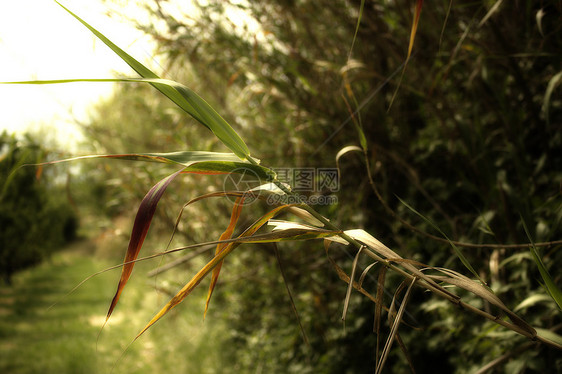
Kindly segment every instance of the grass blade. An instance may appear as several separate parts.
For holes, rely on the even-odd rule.
[[[37,164],[28,164],[28,166],[41,166],[73,161],[80,160],[103,158],[135,161],[156,162],[168,164],[185,166],[181,173],[204,174],[224,174],[233,173],[257,176],[261,180],[271,180],[275,177],[275,173],[271,170],[265,167],[247,162],[243,162],[233,153],[208,152],[200,151],[180,151],[182,152],[160,153],[140,153],[105,155],[88,155],[53,161]]]
[[[322,227],[325,225],[324,224],[307,211],[301,208],[295,207],[290,207],[292,208],[288,208],[288,211],[297,217],[301,218],[302,219],[311,225],[317,227]]]
[[[376,354],[376,360],[378,363],[379,359],[380,333],[380,327],[382,314],[384,293],[384,286],[386,278],[386,273],[388,269],[386,266],[381,266],[377,282],[376,304],[375,306],[374,331],[377,335]]]
[[[562,291],[557,287],[545,266],[532,239],[525,222],[521,216],[524,229],[531,243],[530,250],[534,260],[538,268],[548,293],[557,304],[562,311]]]
[[[550,125],[550,118],[549,114],[551,97],[554,90],[560,83],[562,80],[562,71],[552,77],[549,82],[543,99],[542,111],[543,111],[547,124]]]
[[[345,322],[347,312],[351,295],[352,287],[353,289],[353,284],[357,270],[357,265],[359,257],[364,247],[365,246],[361,246],[361,247],[358,251],[353,261],[351,274],[350,276],[350,280],[346,293],[343,310],[341,319]]]
[[[423,0],[417,0],[416,5],[415,13],[413,22],[410,35],[410,39],[408,49],[407,60],[409,60],[410,59],[413,48],[415,38],[417,31],[419,21],[423,4]]]
[[[388,110],[390,110],[395,99],[402,82],[409,60],[411,57],[418,25],[420,17],[423,4],[423,0],[417,0],[415,12],[411,30],[407,56],[403,66],[402,72],[396,88],[392,97],[390,101]]]
[[[448,294],[452,298],[457,300],[458,296],[451,293],[444,288],[438,285],[431,277],[420,271],[416,262],[412,262],[405,259],[382,243],[364,230],[360,229],[355,229],[353,230],[346,230],[344,233],[356,240],[362,243],[379,255],[399,264],[413,275],[434,287],[444,293]],[[338,236],[330,237],[327,240],[335,241],[346,245],[349,243]]]
[[[562,346],[562,336],[550,330],[539,328],[536,329],[538,335],[547,339],[559,345],[560,346]]]
[[[237,198],[233,207],[231,216],[229,224],[227,228],[220,236],[219,240],[223,240],[231,238],[234,231],[236,225],[239,219],[243,206],[244,196]],[[210,300],[214,289],[217,283],[223,261],[220,261],[217,265],[212,272],[212,277],[205,306],[204,317],[205,317],[207,312]],[[217,244],[215,252],[215,256],[221,253],[229,244]]]
[[[372,268],[378,264],[378,261],[375,261],[366,267],[359,278],[358,283],[361,287],[368,273]]]
[[[269,220],[284,210],[296,205],[294,204],[288,204],[274,208],[261,217],[249,227],[237,238],[233,240],[228,239],[223,242],[231,241],[232,242],[217,254],[176,294],[151,320],[137,335],[134,340],[138,339],[141,335],[172,309],[184,300],[211,271],[216,267],[237,247],[243,243],[265,243],[276,242],[286,240],[307,240],[316,238],[318,239],[339,234],[339,232],[318,229],[318,230],[291,229],[259,235],[253,235]]]
[[[153,72],[116,45],[102,34],[64,6],[55,0],[60,6],[86,27],[132,68],[142,77],[162,81],[162,82],[153,81],[149,83],[181,108],[192,116],[209,129],[230,149],[241,159],[245,159],[250,156],[250,152],[243,140],[225,120],[206,102],[194,92],[188,88],[175,82],[171,81],[165,82],[159,79],[158,75]]]
[[[183,110],[210,130],[228,147],[235,153],[238,158],[246,160],[249,156],[249,152],[244,142],[223,118],[207,103],[193,91],[186,86],[171,80],[161,79],[157,77],[144,77],[142,78],[115,78],[93,79],[84,78],[49,80],[16,81],[6,82],[0,82],[0,84],[17,84],[40,85],[54,84],[77,83],[83,82],[94,83],[112,82],[115,83],[147,83],[155,87]]]
[[[411,291],[418,278],[414,277],[410,283],[402,301],[401,305],[397,313],[391,328],[391,330],[384,348],[380,359],[377,365],[375,372],[376,374],[381,373],[393,343],[398,331],[398,328],[402,320],[403,315],[411,293]],[[394,301],[393,299],[392,305],[394,305]]]
[[[241,174],[247,177],[257,177],[256,180],[265,181],[270,180],[274,177],[274,173],[270,170],[261,166],[243,162],[213,161],[203,161],[191,165],[183,170],[182,173],[197,174]]]
[[[223,161],[238,162],[239,160],[235,154],[231,153],[212,152],[200,151],[178,151],[180,152],[158,153],[144,153],[133,155],[134,159],[151,161],[178,164],[188,166],[198,162],[215,161]]]
[[[237,242],[240,243],[272,243],[288,241],[304,241],[316,239],[322,239],[332,237],[343,233],[340,231],[335,231],[319,229],[288,229],[286,230],[277,230],[269,233],[258,235],[238,237]]]
[[[149,228],[158,203],[165,191],[167,187],[175,178],[181,172],[179,171],[162,180],[153,187],[146,195],[143,199],[140,205],[136,215],[132,231],[131,237],[125,257],[121,275],[116,292],[113,298],[108,311],[105,322],[109,319],[132,272],[135,262],[133,261],[137,258]]]
[[[339,170],[340,170],[339,161],[341,158],[341,157],[350,152],[354,151],[363,152],[365,148],[363,148],[363,149],[357,146],[353,145],[354,146],[347,146],[341,149],[336,155],[336,165],[338,169]]]
[[[489,10],[480,22],[478,26],[481,27],[482,27],[493,14],[497,12],[503,1],[504,0],[498,0]]]
[[[349,53],[348,54],[348,62],[351,58],[353,50],[357,37],[363,13],[365,2],[365,0],[361,0],[361,2],[358,17],[354,34],[352,42]]]

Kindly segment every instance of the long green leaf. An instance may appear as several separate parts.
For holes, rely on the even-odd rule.
[[[537,334],[542,337],[547,339],[559,345],[560,346],[562,346],[562,336],[561,336],[550,330],[540,328],[536,328]]]
[[[542,278],[545,283],[545,286],[549,294],[559,307],[562,311],[562,290],[557,287],[545,266],[540,256],[528,230],[527,226],[525,222],[521,216],[524,229],[528,237],[531,242],[530,250],[534,260],[538,268]]]
[[[254,177],[260,180],[272,180],[274,174],[268,169],[260,166],[242,162],[214,161],[210,161],[206,162],[201,162],[195,163],[183,170],[182,173],[207,174],[229,174],[231,173],[242,174],[246,176]]]
[[[552,77],[549,82],[543,99],[542,111],[543,111],[547,124],[550,124],[550,117],[549,112],[551,97],[554,90],[562,81],[562,71]]]
[[[144,159],[151,161],[180,164],[185,166],[189,166],[195,162],[212,161],[223,161],[240,162],[236,154],[228,153],[197,151],[178,151],[180,152],[156,153],[142,153],[134,155],[140,159]]]
[[[363,13],[365,2],[365,0],[361,0],[358,17],[354,34],[351,45],[350,50],[348,54],[348,61],[350,60],[357,37]]]
[[[353,261],[351,274],[350,277],[350,282],[349,282],[344,301],[344,305],[341,319],[345,322],[348,309],[352,290],[355,277],[357,270],[357,264],[362,251],[364,247],[362,245],[356,254]]]
[[[102,155],[88,155],[53,161],[31,165],[40,166],[80,160],[104,158],[135,161],[156,162],[175,165],[181,165],[185,167],[181,172],[183,173],[206,174],[220,174],[235,173],[248,175],[252,175],[261,180],[271,180],[275,177],[275,173],[270,169],[254,164],[247,162],[243,162],[233,153],[206,152],[200,151],[181,151],[183,152],[160,153],[138,153],[124,154]]]
[[[0,82],[0,84],[21,84],[38,85],[80,83],[148,83],[155,87],[186,112],[209,129],[228,147],[235,153],[238,158],[246,160],[249,156],[249,151],[243,141],[224,119],[207,103],[193,91],[186,86],[171,80],[156,78],[75,78],[71,79],[38,80],[18,81],[10,81]]]
[[[185,111],[211,130],[219,139],[239,157],[244,160],[249,157],[250,153],[248,148],[242,139],[226,121],[205,101],[194,92],[188,88],[176,82],[172,81],[160,80],[158,75],[153,72],[116,45],[102,34],[71,11],[55,0],[60,6],[85,26],[143,78],[154,79],[155,81],[149,83]]]
[[[395,339],[398,335],[398,328],[402,322],[402,318],[407,304],[409,300],[414,284],[417,282],[418,278],[414,277],[409,284],[406,292],[399,309],[395,316],[392,324],[391,329],[379,361],[378,362],[374,373],[378,374],[382,372],[384,365],[389,354],[392,346]],[[396,297],[399,292],[400,288],[398,289],[390,305],[395,306],[394,302]],[[389,323],[392,316],[389,312]]]

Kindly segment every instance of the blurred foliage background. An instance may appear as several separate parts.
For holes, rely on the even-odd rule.
[[[191,7],[180,1],[153,0],[143,3],[150,21],[128,20],[153,38],[166,64],[162,76],[182,82],[196,91],[230,122],[265,166],[289,168],[336,166],[336,155],[344,146],[361,144],[354,122],[361,124],[368,146],[365,160],[360,153],[347,153],[340,161],[340,188],[337,205],[317,207],[342,229],[363,228],[406,258],[465,272],[448,244],[422,234],[441,235],[401,203],[397,196],[433,222],[453,240],[475,244],[522,244],[530,242],[522,226],[525,221],[534,242],[560,241],[562,229],[562,101],[558,84],[562,67],[562,4],[557,1],[436,1],[424,3],[413,53],[401,79],[413,17],[414,1],[400,1],[354,1],[268,0],[257,2],[195,1]],[[211,305],[211,318],[223,320],[227,327],[217,341],[230,372],[364,373],[374,370],[376,337],[373,333],[373,303],[354,293],[345,327],[340,320],[346,287],[327,259],[321,243],[279,244],[281,261],[309,342],[304,343],[271,245],[243,246],[227,259]],[[560,352],[536,344],[418,290],[408,306],[407,324],[399,331],[417,372],[472,373],[498,357],[504,357],[490,372],[527,373],[562,372]],[[113,96],[97,105],[89,122],[81,124],[93,153],[166,152],[182,149],[224,151],[217,139],[146,85],[118,85]],[[534,326],[561,332],[561,311],[546,294],[528,248],[472,246],[462,249],[465,256],[503,301]],[[109,217],[133,217],[142,195],[167,172],[140,164],[109,162],[84,168],[98,211]],[[156,239],[146,252],[163,250],[181,206],[192,197],[223,188],[223,177],[188,176],[173,184],[160,204],[151,234]],[[188,244],[217,239],[228,223],[231,201],[218,199],[201,202],[187,210],[174,243]],[[173,294],[196,269],[192,260],[174,268],[158,277],[158,290]],[[556,283],[560,285],[561,244],[542,246],[540,252]],[[387,372],[409,372],[408,363],[397,347],[387,363]],[[338,246],[329,255],[349,273],[353,254]],[[263,206],[253,205],[245,211],[240,227],[258,217]],[[386,305],[401,279],[388,275]],[[364,288],[376,290],[376,278],[368,276]],[[485,309],[483,302],[466,294],[467,300]],[[186,258],[180,252],[163,262]],[[123,252],[112,251],[112,258],[119,261]],[[362,12],[354,45],[351,49],[361,8]],[[370,184],[366,167],[374,178]]]
[[[66,198],[68,176],[47,168],[36,168],[24,165],[45,162],[54,156],[29,135],[20,139],[3,131],[0,136],[0,272],[6,284],[10,284],[12,274],[20,269],[37,264],[46,259],[50,253],[76,238],[78,224],[78,217],[71,204],[72,200]]]

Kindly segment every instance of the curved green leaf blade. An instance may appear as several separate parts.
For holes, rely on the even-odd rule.
[[[217,137],[241,159],[245,159],[250,156],[250,152],[243,140],[234,130],[208,103],[187,87],[173,81],[161,80],[159,76],[145,66],[127,53],[112,42],[101,33],[67,8],[55,0],[60,6],[85,26],[143,78],[154,79],[150,84],[162,93],[181,108],[212,131]]]
[[[208,161],[206,162],[201,162],[195,163],[184,169],[181,173],[210,174],[228,174],[232,173],[241,174],[254,177],[258,180],[273,180],[274,174],[269,169],[256,165],[240,162],[216,161]]]
[[[240,162],[239,158],[233,153],[210,152],[202,151],[177,151],[179,152],[157,153],[143,153],[136,155],[139,157],[144,157],[158,162],[175,163],[189,166],[195,162],[208,161],[223,161]]]
[[[560,346],[562,346],[562,336],[561,336],[554,332],[553,331],[541,328],[536,328],[537,334],[538,335],[555,343],[559,345]]]
[[[562,291],[555,283],[542,260],[534,243],[531,236],[526,224],[522,216],[521,217],[521,221],[526,234],[529,239],[531,243],[530,248],[531,253],[536,264],[538,268],[542,278],[545,283],[545,286],[548,293],[557,304],[560,310],[562,310]]]
[[[182,152],[160,153],[140,153],[105,155],[88,155],[53,161],[37,164],[28,164],[38,166],[48,165],[79,160],[102,158],[136,161],[155,162],[185,166],[181,173],[206,174],[225,174],[232,173],[243,174],[253,176],[260,180],[273,180],[276,174],[271,170],[265,167],[259,165],[241,161],[234,153],[227,153],[196,151],[180,151]]]
[[[543,99],[542,111],[543,111],[547,124],[550,124],[550,118],[549,114],[551,97],[554,90],[562,81],[562,71],[552,77],[549,82]]]

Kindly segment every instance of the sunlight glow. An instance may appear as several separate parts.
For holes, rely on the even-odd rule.
[[[109,78],[115,76],[137,76],[134,72],[107,47],[53,1],[41,0],[21,0],[10,2],[4,2],[0,7],[0,81],[10,81],[85,78]],[[6,129],[11,132],[35,131],[44,127],[59,141],[73,148],[80,135],[74,124],[74,119],[81,121],[87,120],[87,107],[112,92],[112,83],[72,83],[60,85],[0,85],[0,131]],[[153,47],[148,38],[118,15],[123,11],[129,17],[143,17],[136,6],[113,6],[112,18],[105,14],[109,8],[100,0],[61,1],[67,7],[105,34],[112,40],[138,59],[159,71],[157,64],[151,60]]]

